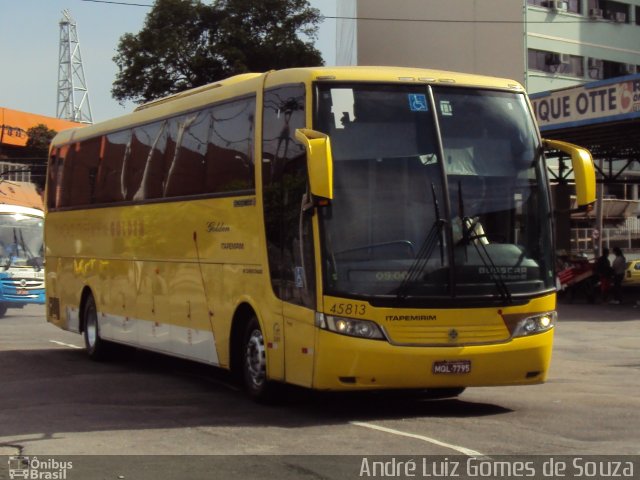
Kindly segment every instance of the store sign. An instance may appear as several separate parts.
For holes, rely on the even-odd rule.
[[[4,137],[27,138],[27,132],[23,129],[19,127],[14,127],[7,125],[0,125],[0,134],[4,139]]]
[[[589,85],[531,96],[532,103],[537,121],[541,128],[548,126],[557,126],[565,124],[596,123],[605,119],[610,120],[610,117],[629,116],[640,116],[640,78],[614,83],[604,84],[600,82],[594,85]]]

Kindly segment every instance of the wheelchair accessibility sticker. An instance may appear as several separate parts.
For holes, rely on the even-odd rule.
[[[426,96],[425,94],[408,94],[409,104],[411,111],[419,112],[424,111],[424,112],[428,111],[428,106]]]

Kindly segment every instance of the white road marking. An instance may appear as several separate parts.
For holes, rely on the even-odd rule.
[[[50,343],[52,343],[63,346],[75,349],[82,349],[83,347],[75,345],[57,341],[53,340],[49,340]]]
[[[454,450],[465,455],[472,457],[486,457],[488,456],[476,451],[460,446],[440,441],[436,439],[425,436],[379,426],[374,424],[363,422],[356,422],[352,421],[351,424],[353,425],[380,431],[387,433],[403,436],[416,439]]]

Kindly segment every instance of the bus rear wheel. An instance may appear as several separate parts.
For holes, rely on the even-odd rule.
[[[242,378],[245,389],[250,396],[256,400],[261,401],[268,401],[273,398],[274,388],[273,384],[267,380],[266,357],[266,353],[264,337],[257,318],[253,317],[248,323],[244,338],[242,352],[243,357],[242,362]]]
[[[85,302],[83,311],[84,327],[83,335],[84,339],[86,352],[91,359],[98,361],[106,359],[109,348],[108,342],[105,342],[100,336],[100,332],[96,305],[93,296],[89,295]]]

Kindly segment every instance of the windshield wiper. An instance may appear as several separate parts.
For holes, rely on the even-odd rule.
[[[410,286],[418,280],[424,271],[437,245],[440,244],[441,266],[444,262],[444,247],[442,239],[443,226],[447,223],[444,219],[440,218],[440,213],[434,183],[431,184],[434,204],[434,213],[436,219],[431,227],[414,260],[403,280],[399,286],[396,293],[396,307],[400,301],[406,299]]]
[[[512,298],[511,293],[507,285],[504,281],[500,273],[486,247],[486,236],[479,220],[474,220],[473,218],[464,216],[464,209],[462,189],[462,183],[458,182],[458,212],[462,230],[462,236],[461,243],[463,244],[466,254],[466,248],[469,244],[473,244],[481,261],[488,271],[490,277],[495,284],[500,297],[508,303],[512,303]]]

